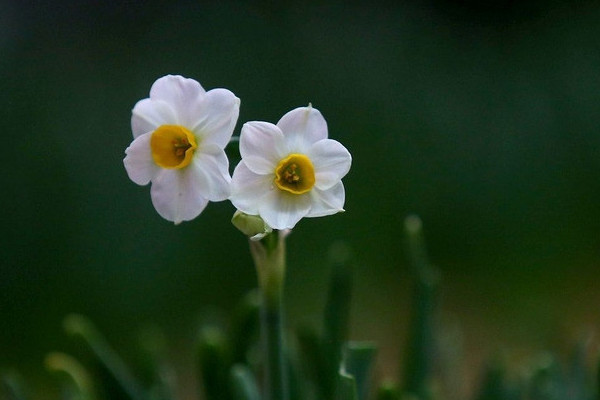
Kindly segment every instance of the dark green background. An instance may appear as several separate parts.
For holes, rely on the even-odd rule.
[[[536,349],[567,341],[580,329],[600,327],[600,66],[600,7],[597,2],[494,2],[490,3],[427,1],[357,3],[183,2],[0,1],[0,188],[0,369],[15,365],[26,374],[41,375],[43,356],[50,350],[69,348],[59,324],[66,312],[89,314],[116,346],[125,350],[139,328],[150,321],[164,328],[174,344],[192,337],[199,312],[209,304],[228,310],[256,282],[244,237],[228,223],[234,210],[229,202],[213,204],[196,220],[176,227],[160,218],[152,207],[148,189],[129,182],[121,161],[131,140],[130,111],[136,101],[147,96],[154,79],[169,73],[195,78],[207,89],[225,86],[242,99],[239,124],[251,120],[277,121],[285,112],[311,102],[327,119],[331,137],[343,143],[353,154],[353,167],[346,179],[346,214],[300,222],[289,240],[288,321],[316,320],[324,298],[328,267],[325,256],[332,243],[343,240],[354,249],[357,271],[353,311],[353,339],[377,339],[383,347],[379,369],[389,374],[403,342],[411,285],[401,233],[403,217],[414,211],[423,218],[431,258],[444,274],[443,301],[445,315],[462,323],[469,353],[478,356],[501,346]]]

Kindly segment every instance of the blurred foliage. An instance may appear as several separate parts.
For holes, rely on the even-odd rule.
[[[166,335],[177,338],[175,352],[184,354],[194,316],[205,303],[232,311],[239,297],[256,283],[244,240],[227,222],[234,211],[229,203],[211,204],[198,220],[175,227],[160,218],[152,208],[147,188],[130,183],[121,162],[130,140],[129,113],[136,101],[147,96],[151,82],[167,72],[197,78],[206,88],[227,87],[242,99],[239,125],[248,120],[275,121],[288,110],[311,102],[327,118],[331,137],[343,143],[353,153],[354,165],[345,182],[347,195],[346,214],[301,222],[291,239],[287,295],[290,321],[315,320],[326,295],[323,255],[334,237],[358,250],[351,338],[376,340],[386,348],[399,347],[405,338],[385,332],[409,332],[404,322],[410,273],[404,250],[398,246],[403,216],[416,211],[427,223],[430,254],[446,279],[445,307],[465,323],[467,345],[484,354],[500,342],[537,348],[556,343],[575,326],[600,324],[597,314],[600,249],[600,73],[600,7],[597,2],[507,1],[305,2],[172,2],[22,1],[0,0],[0,130],[3,134],[0,209],[0,367],[17,366],[43,377],[42,356],[54,348],[65,352],[75,346],[61,336],[58,322],[69,312],[85,314],[101,325],[118,348],[130,349],[134,328],[150,321],[166,328]],[[388,374],[397,368],[389,350],[381,354],[382,369]],[[230,163],[238,161],[233,149]]]
[[[303,328],[289,333],[283,343],[289,379],[283,384],[290,387],[289,396],[273,397],[272,400],[464,400],[594,400],[600,396],[597,366],[588,364],[586,356],[589,350],[584,342],[575,348],[568,362],[562,364],[552,353],[542,353],[536,358],[520,364],[516,379],[509,378],[506,363],[500,359],[492,360],[479,373],[476,387],[455,391],[456,385],[443,379],[449,373],[443,369],[459,369],[460,358],[455,357],[444,364],[442,354],[458,354],[442,347],[454,346],[443,340],[444,328],[438,322],[440,318],[439,306],[431,299],[440,278],[431,279],[434,268],[426,259],[423,243],[420,218],[411,215],[405,222],[414,275],[413,305],[414,310],[410,327],[412,333],[407,343],[410,350],[398,360],[405,366],[404,378],[393,382],[380,382],[372,379],[374,362],[377,350],[373,343],[348,341],[352,267],[347,251],[335,257],[321,329]],[[182,393],[172,367],[172,363],[166,355],[164,337],[156,330],[147,331],[138,344],[142,362],[138,365],[139,371],[133,372],[89,319],[79,315],[69,315],[64,322],[64,331],[82,341],[94,355],[99,368],[96,373],[68,354],[53,352],[46,357],[46,367],[57,374],[60,390],[56,397],[65,400],[175,400],[181,398],[201,398],[207,400],[250,400],[271,399],[261,381],[265,374],[266,342],[258,340],[259,308],[257,292],[250,292],[239,304],[228,320],[222,322],[206,321],[200,326],[195,354],[200,393]],[[2,374],[1,400],[27,400],[31,398],[23,388],[28,385],[14,374]],[[466,376],[454,375],[464,383]]]

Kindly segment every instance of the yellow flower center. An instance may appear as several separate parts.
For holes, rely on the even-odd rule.
[[[289,156],[281,160],[278,164],[275,171],[275,179],[274,181],[278,188],[293,194],[302,194],[311,190],[315,182],[315,176],[313,164],[307,156],[300,154],[290,154]]]
[[[196,140],[193,134],[185,127],[178,125],[160,125],[152,134],[150,143],[153,160],[158,166],[169,169],[180,169],[189,165],[192,159],[193,154],[197,146]]]

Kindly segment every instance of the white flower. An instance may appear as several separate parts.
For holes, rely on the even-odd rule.
[[[269,226],[275,229],[292,229],[302,217],[316,217],[334,214],[343,210],[345,198],[344,187],[341,180],[349,171],[352,157],[345,147],[338,142],[327,138],[328,134],[326,121],[319,111],[310,106],[295,109],[284,115],[276,125],[270,123],[254,121],[244,124],[240,137],[240,151],[242,159],[235,169],[232,178],[232,195],[230,199],[239,210],[249,215],[260,215]]]
[[[133,108],[131,123],[134,140],[125,151],[124,165],[131,180],[140,185],[145,185],[152,181],[151,196],[154,207],[162,217],[177,224],[194,218],[201,213],[209,201],[223,201],[229,197],[231,179],[228,169],[229,163],[224,150],[231,137],[238,117],[240,100],[231,92],[225,89],[214,89],[206,92],[197,81],[179,76],[168,75],[157,80],[151,87],[150,97],[139,101]]]

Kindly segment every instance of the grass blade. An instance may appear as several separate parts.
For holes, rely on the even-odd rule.
[[[338,374],[337,381],[336,389],[335,400],[358,400],[356,387],[356,383],[354,377],[340,370]]]
[[[322,388],[324,398],[330,399],[335,389],[340,364],[342,360],[343,347],[348,338],[352,281],[352,270],[350,264],[350,252],[345,245],[340,244],[332,247],[330,254],[332,265],[332,271],[327,299],[324,313],[322,346],[325,377]]]
[[[376,353],[376,347],[374,343],[366,342],[349,342],[345,348],[344,355],[344,370],[355,378],[357,394],[359,400],[366,400],[370,392],[370,381],[371,371],[374,361]]]
[[[405,221],[405,227],[407,235],[408,249],[412,267],[417,280],[413,300],[412,325],[407,350],[404,383],[406,392],[415,395],[421,399],[426,400],[431,398],[431,389],[433,378],[433,357],[436,347],[436,342],[434,336],[434,315],[436,307],[436,298],[439,281],[438,273],[429,263],[425,248],[422,231],[422,221],[416,216],[408,216]]]
[[[260,397],[255,377],[247,366],[239,364],[232,366],[230,378],[233,394],[233,400],[260,400]]]
[[[104,365],[129,397],[133,400],[145,400],[147,395],[135,379],[123,361],[119,356],[112,348],[103,336],[95,327],[90,320],[80,315],[73,314],[66,317],[63,323],[64,329],[68,334],[82,337],[96,356]]]
[[[93,387],[92,380],[89,374],[81,364],[75,359],[67,354],[55,352],[47,355],[45,362],[47,368],[52,371],[64,373],[69,379],[69,383],[65,383],[67,388],[66,391],[71,394],[70,398],[81,400],[93,400],[96,398]]]

